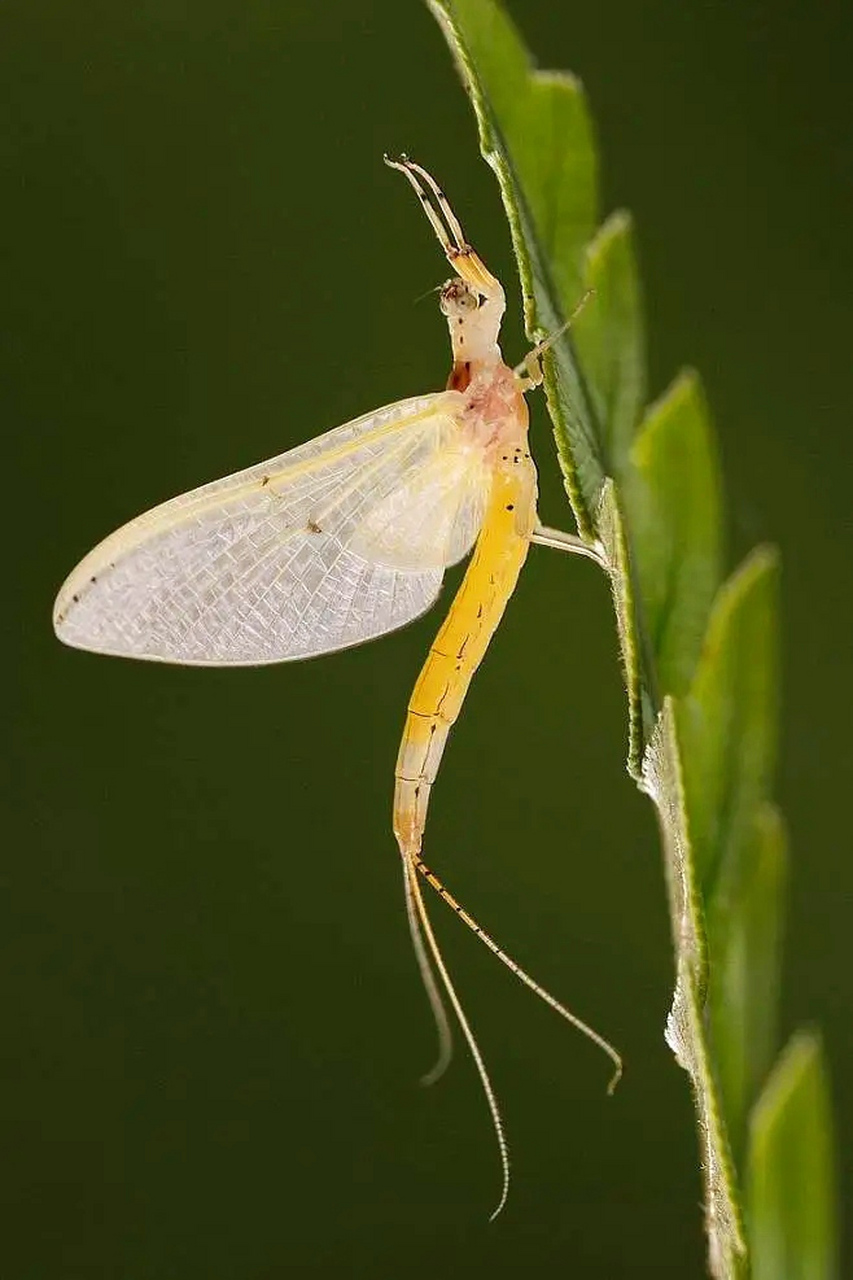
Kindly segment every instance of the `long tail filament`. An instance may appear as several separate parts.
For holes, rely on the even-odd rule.
[[[435,977],[437,973],[470,1050],[489,1109],[499,1151],[502,1173],[502,1187],[498,1204],[491,1216],[490,1222],[498,1216],[506,1204],[510,1182],[510,1157],[502,1116],[493,1086],[477,1041],[454,986],[433,931],[420,889],[419,876],[423,878],[501,962],[525,985],[562,1017],[604,1051],[614,1063],[614,1069],[606,1092],[612,1094],[622,1074],[622,1058],[611,1044],[553,996],[507,954],[460,904],[414,850],[402,851],[408,921],[418,965],[434,1016],[439,1035],[439,1052],[436,1064],[422,1079],[423,1084],[432,1084],[447,1069],[451,1055],[451,1033],[447,1015]]]
[[[475,934],[519,980],[568,1022],[605,1052],[614,1064],[614,1070],[607,1088],[608,1094],[612,1094],[621,1078],[623,1068],[620,1055],[608,1041],[553,996],[507,954],[458,902],[418,854],[412,853],[408,857],[417,871]]]
[[[487,1101],[498,1146],[502,1172],[502,1187],[499,1201],[489,1220],[493,1221],[501,1212],[507,1201],[510,1182],[510,1162],[508,1145],[501,1113],[490,1077],[476,1039],[467,1018],[445,964],[428,916],[421,892],[418,877],[420,858],[415,855],[403,855],[411,895],[429,951],[469,1048]]]
[[[450,1024],[436,980],[425,943],[417,901],[417,880],[415,876],[413,891],[410,859],[403,853],[402,860],[407,916],[412,943],[422,981],[434,1017],[438,1038],[438,1054],[435,1064],[421,1078],[421,1083],[427,1087],[436,1082],[446,1072],[452,1057],[452,1036]]]

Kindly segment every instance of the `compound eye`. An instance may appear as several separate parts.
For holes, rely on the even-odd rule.
[[[465,282],[458,278],[454,278],[446,283],[442,288],[440,296],[440,308],[446,316],[459,317],[469,314],[477,310],[481,304],[479,296],[470,289]]]

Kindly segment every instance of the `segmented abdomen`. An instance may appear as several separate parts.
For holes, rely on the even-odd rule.
[[[420,852],[431,787],[435,780],[449,732],[459,713],[472,678],[483,657],[515,586],[529,548],[529,536],[535,521],[535,472],[526,459],[519,464],[496,472],[484,523],[466,574],[416,683],[410,702],[395,772],[394,831],[403,854]]]

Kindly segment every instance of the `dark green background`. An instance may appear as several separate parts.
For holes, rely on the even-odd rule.
[[[100,659],[61,648],[49,629],[53,593],[80,555],[117,524],[164,497],[295,444],[377,404],[443,384],[447,339],[429,290],[446,272],[408,188],[380,163],[383,150],[407,150],[439,174],[483,255],[515,286],[496,184],[478,156],[472,119],[436,26],[418,3],[156,0],[78,5],[6,0],[0,45],[12,130],[4,128],[5,378],[7,628],[14,652],[4,890],[11,921],[3,928],[4,1142],[0,1273],[11,1279],[248,1280],[302,1273],[363,1277],[566,1273],[579,1276],[703,1275],[700,1187],[688,1085],[662,1041],[673,973],[652,811],[624,775],[624,706],[607,585],[591,566],[536,550],[466,706],[433,801],[427,855],[460,896],[527,966],[621,1046],[627,1077],[613,1101],[604,1096],[607,1062],[520,988],[437,903],[436,921],[502,1098],[514,1156],[514,1191],[502,1220],[486,1224],[499,1187],[494,1138],[466,1055],[433,1091],[417,1087],[434,1043],[409,946],[389,814],[392,769],[407,696],[441,612],[371,646],[317,662],[255,671],[186,671]],[[851,788],[851,282],[851,8],[838,0],[701,4],[525,0],[514,11],[542,63],[572,67],[587,83],[603,149],[605,205],[628,204],[638,218],[655,394],[685,361],[701,367],[719,427],[730,501],[732,561],[760,538],[778,541],[784,553],[784,740],[777,789],[790,821],[794,853],[784,986],[784,1030],[813,1019],[825,1028],[849,1186],[853,1059]],[[546,520],[568,523],[542,407],[533,423]],[[509,356],[524,352],[516,310],[506,329]]]

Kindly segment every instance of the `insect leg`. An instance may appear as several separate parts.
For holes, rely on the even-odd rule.
[[[595,293],[594,289],[590,288],[582,296],[565,322],[533,347],[521,363],[513,371],[523,384],[522,390],[526,391],[542,384],[543,376],[540,357],[555,344],[564,333],[570,328],[574,321]]]
[[[591,543],[585,541],[576,535],[570,534],[545,526],[537,525],[530,536],[531,542],[581,556],[592,560],[605,570],[609,571],[609,565],[603,545],[599,542]]]

